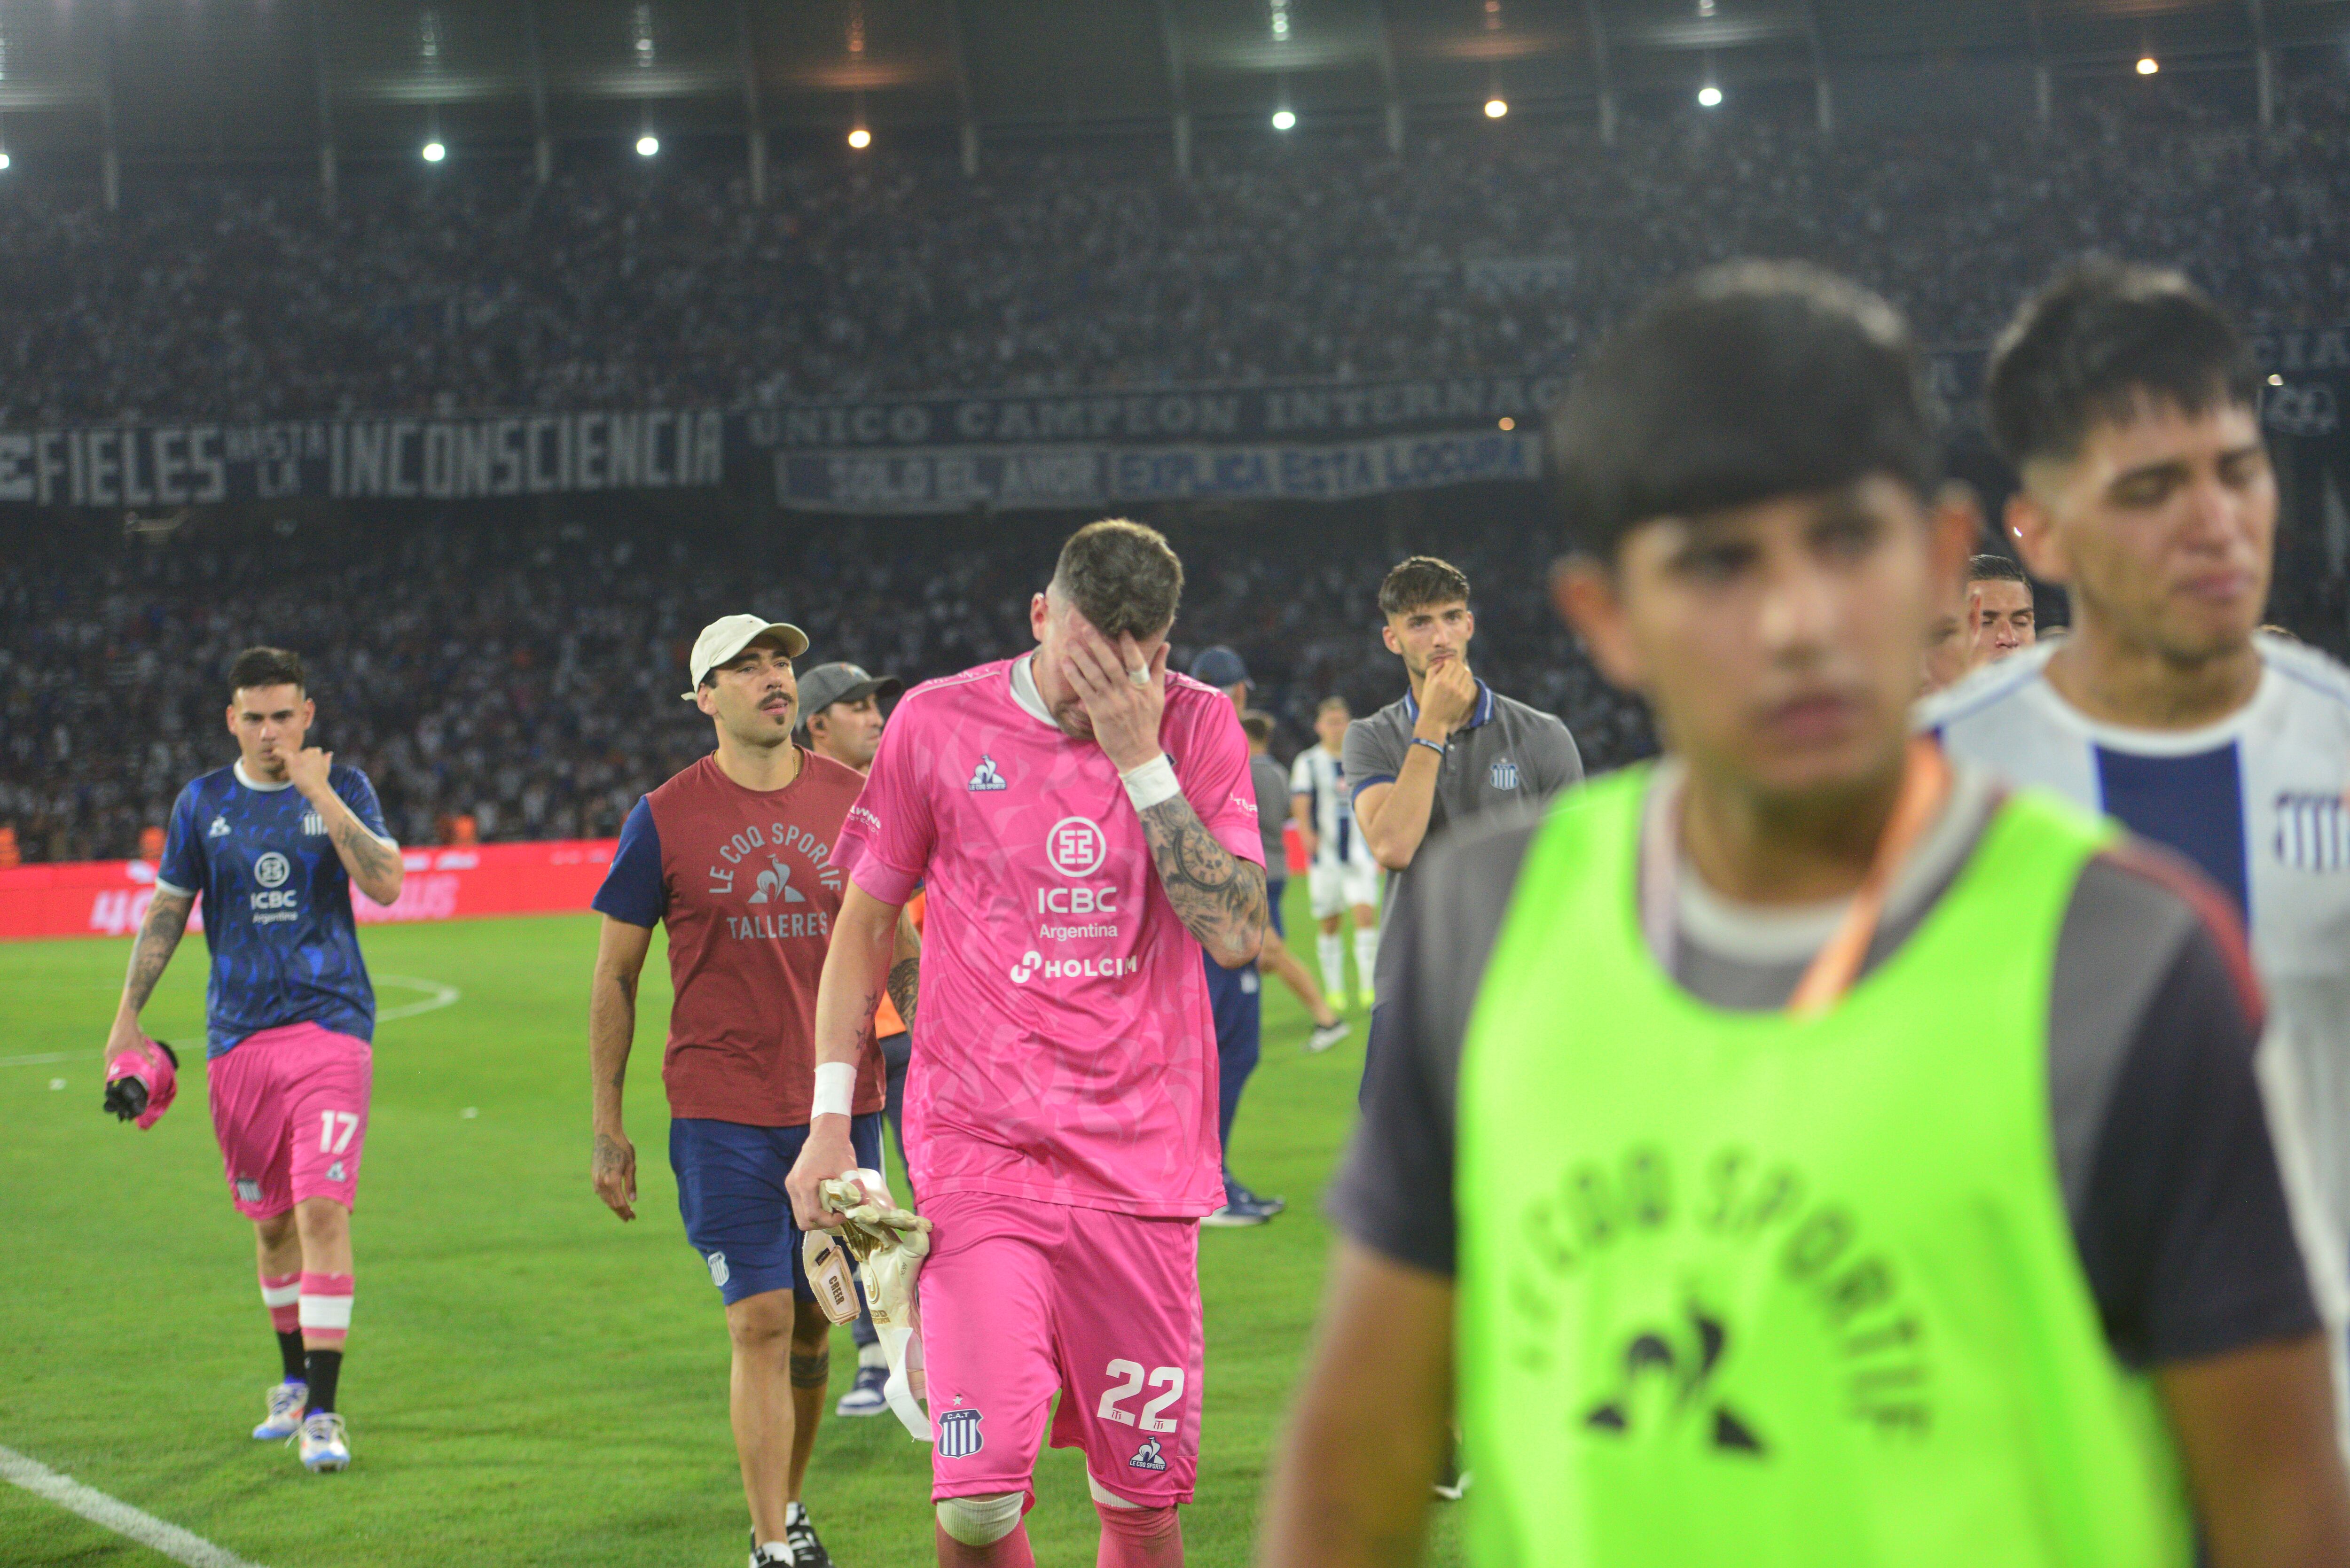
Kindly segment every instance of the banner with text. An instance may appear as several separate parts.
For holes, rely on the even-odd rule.
[[[992,508],[1097,508],[1152,500],[1341,500],[1381,493],[1490,480],[1529,480],[1539,476],[1539,416],[1562,388],[1556,377],[1497,375],[1402,380],[999,397],[938,398],[763,410],[745,417],[749,441],[773,450],[775,498],[786,507],[843,513],[899,514]]]
[[[195,422],[0,431],[0,504],[109,508],[163,507],[303,498],[452,500],[710,486],[723,482],[727,419],[717,410],[649,410],[494,417],[310,421],[250,424]]]
[[[775,453],[776,494],[784,506],[838,513],[907,514],[990,508],[1100,508],[1149,500],[1333,500],[1483,480],[1532,480],[1539,475],[1539,438],[1527,432],[1435,432],[1321,445],[1275,445],[975,447]]]
[[[1541,373],[1017,395],[943,395],[781,405],[736,412],[701,409],[436,417],[380,417],[261,422],[195,421],[0,431],[0,505],[130,509],[295,499],[446,501],[718,486],[772,490],[784,506],[855,513],[936,512],[990,507],[1091,507],[1131,501],[1219,498],[1337,500],[1383,492],[1538,475],[1540,416],[1564,388],[1564,374]],[[2286,387],[2350,372],[2350,327],[2259,334],[2251,340],[2257,364]],[[1931,356],[1934,387],[1962,417],[1979,399],[1985,356],[1960,348]]]

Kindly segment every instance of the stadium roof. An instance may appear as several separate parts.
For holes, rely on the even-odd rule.
[[[2051,79],[2126,73],[2146,54],[2171,71],[2220,68],[2251,77],[2255,58],[2350,48],[2350,0],[0,0],[0,146],[90,152],[110,144],[130,161],[305,159],[329,139],[345,156],[411,151],[430,134],[460,147],[669,134],[839,135],[862,120],[880,138],[911,131],[1014,136],[1256,122],[1284,106],[1309,123],[1470,119],[1497,95],[1517,110],[1590,112],[1602,99],[1767,82],[1814,86],[1940,70],[1958,93],[1969,70],[2044,71]]]

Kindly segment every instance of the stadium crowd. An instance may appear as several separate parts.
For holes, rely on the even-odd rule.
[[[1551,369],[1660,280],[1731,254],[1798,255],[1833,264],[1904,306],[1929,342],[1976,346],[2064,256],[2102,247],[2178,264],[2259,329],[2340,319],[2350,276],[2350,103],[2338,78],[2299,82],[2272,131],[2172,99],[2157,114],[2074,93],[2056,125],[1875,127],[1835,140],[1766,118],[1627,123],[1611,150],[1584,125],[1555,119],[1429,131],[1393,158],[1372,138],[1203,140],[1192,178],[1179,178],[1157,142],[1077,151],[992,149],[974,180],[947,152],[887,151],[785,162],[764,207],[724,164],[568,167],[545,189],[510,161],[355,172],[333,217],[298,176],[187,174],[132,186],[111,215],[85,190],[20,181],[0,202],[0,423],[757,402],[954,389],[1013,389]]]
[[[690,639],[712,615],[744,607],[795,619],[812,638],[806,664],[842,658],[914,681],[1026,648],[1026,597],[1048,577],[1065,521],[1035,525],[889,524],[824,535],[795,528],[755,544],[633,525],[447,524],[387,532],[307,527],[291,534],[201,522],[164,543],[135,543],[93,561],[88,537],[13,539],[0,554],[0,809],[26,860],[130,857],[188,779],[233,759],[222,675],[239,649],[265,639],[304,655],[320,714],[313,741],[368,772],[402,842],[442,842],[466,816],[484,840],[611,836],[638,795],[709,750],[708,722],[679,699]],[[1208,642],[1236,645],[1261,683],[1256,700],[1281,719],[1281,755],[1310,742],[1313,703],[1336,691],[1365,714],[1401,694],[1401,666],[1378,642],[1376,586],[1394,556],[1370,530],[1310,533],[1300,528],[1249,537],[1176,530],[1175,544],[1193,565],[1173,649],[1180,667]],[[1514,531],[1491,527],[1442,540],[1477,586],[1481,624],[1471,666],[1502,690],[1562,715],[1597,767],[1654,750],[1640,710],[1602,684],[1543,603],[1537,546]]]

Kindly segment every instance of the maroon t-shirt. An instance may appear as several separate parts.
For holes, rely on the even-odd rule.
[[[753,791],[728,780],[712,754],[645,795],[623,828],[622,842],[594,906],[609,916],[640,925],[665,924],[675,996],[662,1071],[673,1116],[792,1127],[809,1122],[813,1085],[815,1008],[820,973],[847,879],[832,857],[838,833],[865,781],[856,771],[802,749],[800,774],[783,790]],[[879,1053],[867,1053],[852,1107],[858,1115],[881,1109],[886,1095]]]

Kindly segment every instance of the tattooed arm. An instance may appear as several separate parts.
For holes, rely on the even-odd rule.
[[[909,1033],[914,1028],[921,940],[910,915],[901,908],[897,924],[892,961],[887,976],[887,993]]]
[[[902,912],[901,906],[883,901],[850,881],[835,919],[819,983],[815,1020],[815,1058],[818,1070],[836,1064],[857,1065],[871,1046],[874,1014],[888,983],[897,973],[891,961]],[[823,1204],[816,1192],[818,1183],[858,1168],[847,1115],[811,1115],[808,1135],[785,1184],[801,1230],[837,1227],[841,1217]],[[913,1017],[900,1006],[910,1028]]]
[[[317,812],[351,881],[377,903],[387,907],[397,901],[404,878],[403,862],[398,846],[376,836],[330,786],[331,753],[307,747],[286,761],[289,779]]]
[[[403,860],[397,846],[376,836],[338,797],[332,797],[340,818],[322,811],[327,817],[330,837],[351,880],[376,903],[388,907],[398,900],[404,880]]]
[[[182,938],[194,903],[194,894],[174,892],[158,888],[151,900],[130,959],[118,1011],[106,1048],[108,1057],[138,1043],[140,1034],[138,1018]]]
[[[603,919],[591,986],[589,1018],[593,1143],[590,1177],[598,1197],[623,1220],[633,1220],[636,1191],[635,1152],[623,1126],[623,1095],[627,1064],[631,1051],[639,982],[650,947],[651,929],[606,916]]]
[[[1263,867],[1236,856],[1215,840],[1187,799],[1179,794],[1139,813],[1163,889],[1179,917],[1219,966],[1236,969],[1253,961],[1260,950],[1266,917],[1266,876]]]

